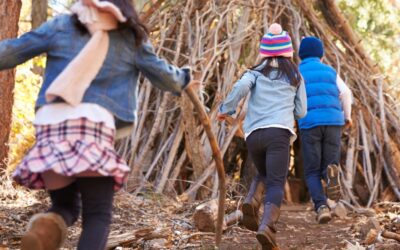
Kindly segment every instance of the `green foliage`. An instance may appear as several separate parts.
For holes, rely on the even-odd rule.
[[[338,2],[339,6],[345,14],[350,24],[357,32],[362,40],[362,44],[370,54],[374,60],[378,62],[385,71],[394,79],[399,79],[400,73],[400,53],[398,48],[400,47],[400,10],[394,1],[386,0],[339,0]]]

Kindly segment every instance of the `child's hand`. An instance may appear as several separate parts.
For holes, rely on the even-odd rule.
[[[227,118],[227,114],[218,113],[217,116],[217,120],[221,122],[225,120]]]
[[[351,128],[353,124],[351,119],[346,119],[345,122],[345,127],[347,128]]]

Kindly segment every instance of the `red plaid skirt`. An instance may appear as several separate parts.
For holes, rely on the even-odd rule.
[[[60,175],[71,177],[87,171],[96,172],[102,176],[113,176],[115,181],[115,190],[119,190],[123,185],[130,170],[126,163],[116,152],[113,145],[114,141],[114,130],[107,127],[102,123],[95,123],[81,117],[82,119],[70,120],[57,124],[35,126],[36,130],[36,143],[18,166],[13,176],[17,183],[33,189],[41,189],[45,188],[41,173],[51,170]]]

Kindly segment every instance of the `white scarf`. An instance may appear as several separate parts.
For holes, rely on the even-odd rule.
[[[57,77],[46,91],[46,99],[49,103],[57,97],[61,97],[64,101],[73,106],[78,105],[82,100],[85,92],[97,75],[105,60],[109,46],[109,38],[108,31],[118,28],[118,22],[126,22],[127,20],[123,15],[118,7],[111,3],[106,1],[101,2],[98,0],[84,0],[87,2],[91,2],[93,6],[87,6],[80,0],[72,6],[71,11],[77,15],[80,22],[87,28],[91,35],[91,39],[89,41],[79,53]]]

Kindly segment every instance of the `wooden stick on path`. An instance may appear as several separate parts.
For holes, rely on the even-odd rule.
[[[218,210],[218,214],[216,228],[216,235],[215,239],[217,248],[221,244],[223,226],[224,214],[224,204],[226,195],[225,178],[225,172],[221,152],[219,148],[218,143],[215,136],[212,131],[210,120],[200,100],[199,100],[197,92],[193,86],[199,84],[199,82],[192,81],[189,85],[185,90],[186,93],[193,104],[195,108],[198,113],[200,121],[203,125],[211,147],[214,160],[218,176],[219,184],[218,191],[219,189]]]
[[[399,242],[400,242],[400,234],[399,234],[385,230],[383,230],[382,235],[384,237],[389,239],[393,239]]]

